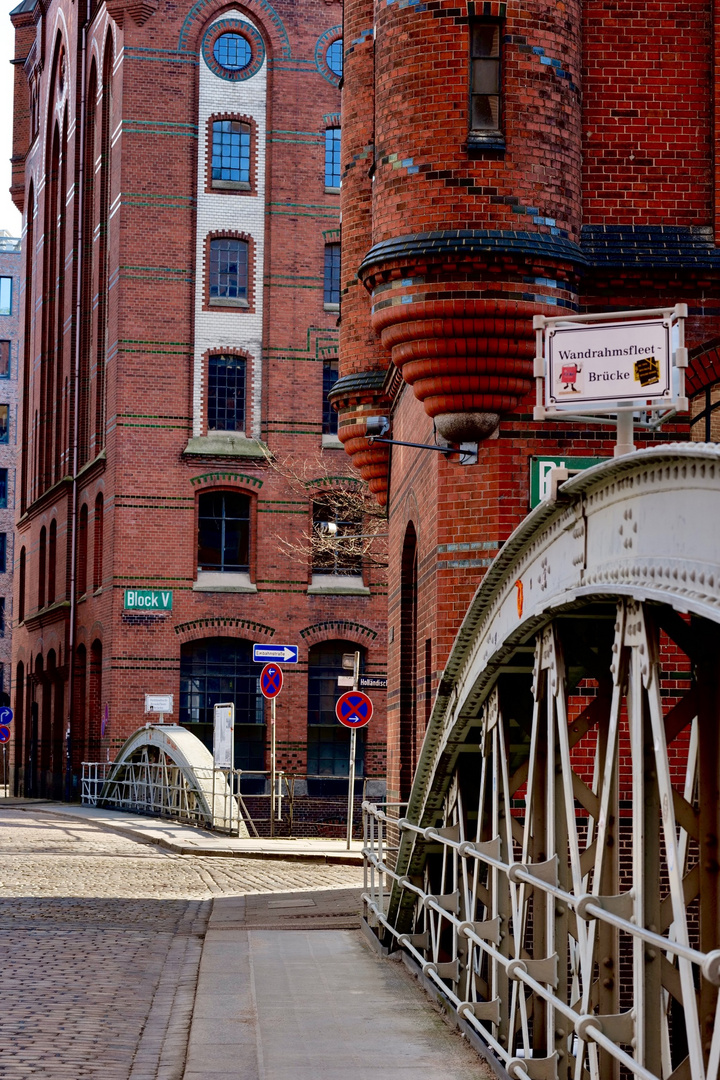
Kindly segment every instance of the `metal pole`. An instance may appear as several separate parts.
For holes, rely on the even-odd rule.
[[[634,452],[636,448],[633,441],[634,429],[632,412],[617,412],[617,429],[616,444],[614,450],[614,458]]]
[[[270,803],[270,837],[274,837],[275,800],[276,778],[276,700],[273,696],[271,700],[271,780]]]
[[[350,850],[352,837],[354,810],[354,795],[355,773],[356,747],[357,730],[353,728],[350,735],[350,752],[348,798],[347,829],[347,836],[346,849]],[[360,662],[361,655],[360,651],[356,649],[354,658],[353,681],[353,688],[356,692],[359,688]]]

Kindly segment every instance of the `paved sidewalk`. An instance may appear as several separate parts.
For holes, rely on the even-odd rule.
[[[341,929],[343,914],[357,926],[358,890],[337,890],[333,892],[246,897],[224,897],[215,899],[203,949],[183,1080],[378,1080],[479,1080],[493,1076],[488,1067],[445,1022],[401,964],[378,958],[363,941],[359,930]]]
[[[209,856],[293,860],[331,864],[362,865],[361,841],[352,841],[350,852],[346,847],[346,841],[323,838],[272,839],[264,838],[241,838],[225,836],[195,827],[157,818],[151,818],[124,812],[79,805],[31,799],[12,799],[0,799],[0,807],[27,808],[39,812],[83,820],[89,823],[179,854]]]

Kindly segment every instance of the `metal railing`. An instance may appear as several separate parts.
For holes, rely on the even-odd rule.
[[[594,1015],[587,1007],[579,1011],[552,992],[557,980],[550,961],[529,959],[520,940],[508,950],[501,950],[500,918],[478,923],[460,918],[462,886],[478,882],[478,867],[505,877],[509,891],[517,896],[521,885],[569,908],[590,939],[595,937],[595,927],[603,924],[642,942],[651,955],[665,956],[671,964],[679,959],[695,966],[699,976],[720,987],[720,949],[704,952],[636,923],[629,911],[629,893],[617,897],[577,896],[556,885],[545,864],[506,862],[500,857],[500,838],[484,843],[453,839],[450,829],[418,827],[398,814],[406,804],[363,802],[364,901],[368,925],[381,933],[386,932],[416,962],[425,977],[437,986],[461,1019],[467,1022],[504,1065],[510,1077],[522,1080],[541,1074],[530,1064],[533,1054],[527,1014],[522,1017],[517,1041],[505,1046],[492,1034],[493,1025],[497,1030],[502,1010],[521,1008],[522,995],[512,994],[513,1001],[484,1000],[477,994],[472,964],[463,963],[459,956],[472,957],[472,946],[484,953],[493,965],[502,967],[509,982],[523,985],[569,1023],[570,1040],[583,1040],[608,1053],[621,1066],[642,1080],[658,1080],[657,1075],[644,1067],[619,1044],[634,1045],[634,1008],[612,1017]],[[435,896],[409,877],[398,874],[394,868],[399,844],[388,842],[388,833],[408,833],[442,848],[442,861],[455,860],[456,892]],[[388,914],[394,888],[413,895],[419,908],[427,913],[426,929],[419,933],[399,933]],[[720,1025],[715,1026],[706,1077],[716,1080],[720,1065]],[[440,961],[441,939],[447,944],[446,930],[450,933],[455,955],[451,960]],[[554,1069],[542,1075],[559,1075]]]

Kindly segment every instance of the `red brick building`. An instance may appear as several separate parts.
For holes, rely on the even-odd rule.
[[[18,477],[14,662],[15,764],[19,791],[73,795],[82,762],[110,759],[127,736],[145,721],[145,694],[173,694],[173,717],[210,741],[213,703],[232,699],[236,706],[236,764],[253,772],[269,769],[267,724],[251,644],[297,644],[301,663],[286,669],[286,685],[278,703],[278,766],[305,777],[347,774],[348,736],[332,715],[343,653],[360,648],[366,672],[385,673],[385,587],[380,569],[360,556],[344,557],[341,539],[361,527],[359,520],[332,522],[338,554],[313,554],[309,539],[328,515],[327,492],[353,485],[326,393],[338,375],[340,82],[342,67],[341,6],[331,0],[220,2],[24,0],[11,14],[16,34],[16,88],[13,195],[24,216],[22,456]],[[376,717],[364,744],[365,775],[384,778],[384,702],[377,694]]]
[[[390,554],[389,589],[388,797],[407,796],[426,722],[454,636],[487,566],[530,507],[530,470],[536,456],[611,456],[615,435],[608,426],[533,421],[533,315],[650,308],[686,301],[691,359],[687,389],[705,409],[704,390],[720,379],[720,226],[712,86],[717,79],[717,29],[710,6],[701,0],[683,6],[580,4],[455,3],[450,0],[346,0],[343,100],[343,236],[340,380],[333,391],[344,447],[389,510]],[[367,415],[390,416],[393,439],[429,443],[438,435],[453,441],[480,441],[479,461],[469,468],[431,451],[369,444],[364,437]],[[680,418],[657,435],[638,434],[636,442],[688,436],[688,418]],[[710,438],[700,417],[691,437]]]

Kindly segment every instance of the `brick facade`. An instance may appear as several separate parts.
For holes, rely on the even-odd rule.
[[[720,379],[718,356],[720,265],[712,107],[707,88],[717,71],[712,8],[702,1],[677,9],[568,3],[386,3],[345,0],[346,58],[343,94],[343,293],[339,382],[332,392],[346,449],[364,476],[376,472],[376,489],[389,508],[388,652],[388,794],[392,798],[407,796],[425,725],[455,634],[490,561],[529,509],[529,460],[535,455],[611,456],[615,439],[610,426],[533,421],[533,316],[689,304],[690,394],[696,395]],[[453,441],[480,440],[479,463],[468,467],[434,453],[395,445],[389,458],[370,460],[363,422],[371,414],[389,415],[394,439],[433,443],[437,432]],[[702,437],[682,416],[651,440]],[[483,89],[496,121],[472,121],[472,96]],[[501,71],[495,93],[489,65],[473,83],[473,54]],[[498,50],[472,51],[473,34],[488,43],[497,29]],[[650,441],[648,433],[636,435],[638,446]]]
[[[73,797],[82,761],[110,758],[144,719],[145,693],[172,693],[175,721],[194,723],[214,701],[238,698],[237,762],[257,770],[269,768],[264,707],[247,651],[253,642],[299,644],[300,664],[288,667],[277,709],[278,767],[303,775],[308,771],[309,660],[331,646],[363,650],[365,671],[385,673],[385,581],[372,561],[349,592],[343,579],[314,591],[307,536],[311,528],[311,498],[326,477],[341,477],[351,470],[338,440],[322,433],[323,361],[337,356],[337,313],[324,310],[323,274],[326,234],[339,228],[339,193],[324,187],[325,126],[339,122],[339,78],[326,67],[326,50],[341,32],[341,6],[331,0],[249,0],[243,4],[110,0],[86,9],[67,0],[25,0],[12,14],[16,35],[16,105],[13,194],[24,214],[22,464],[17,503],[16,586],[13,668],[17,718],[14,757],[17,790]],[[250,134],[249,178],[212,180],[212,124],[225,120],[245,125]],[[366,776],[385,777],[384,695],[375,694],[376,715],[367,737]],[[222,370],[217,410],[238,420],[208,429],[209,365],[214,354],[245,367]],[[172,610],[154,613],[123,609],[126,588],[172,591]],[[318,736],[311,730],[317,772],[342,771],[342,747],[323,758],[322,738],[335,739],[335,726]],[[242,275],[243,248],[220,252],[218,277],[210,283],[214,238],[247,244],[247,282]],[[283,461],[285,472],[268,463],[268,453]],[[293,468],[309,483],[292,483]]]

